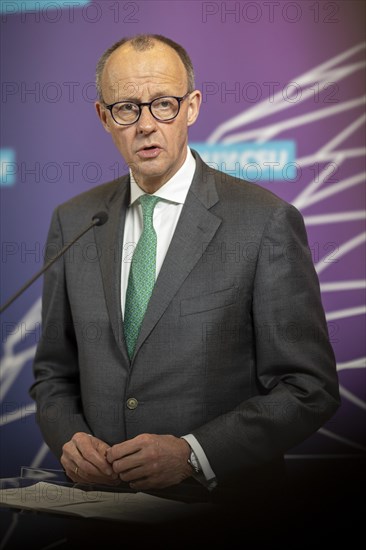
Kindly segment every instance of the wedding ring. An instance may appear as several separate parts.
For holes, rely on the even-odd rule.
[[[78,466],[76,466],[74,471],[75,475],[78,475]]]

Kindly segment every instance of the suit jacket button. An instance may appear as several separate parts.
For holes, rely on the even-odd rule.
[[[138,404],[138,402],[136,398],[129,398],[127,401],[127,408],[130,408],[128,409],[133,410],[137,408]]]

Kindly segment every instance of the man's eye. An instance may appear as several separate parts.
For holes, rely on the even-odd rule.
[[[160,100],[154,104],[155,107],[162,110],[171,108],[172,104],[172,101],[168,99],[163,99],[161,100]]]
[[[122,112],[128,112],[135,111],[136,109],[136,105],[132,103],[125,103],[121,105],[120,104],[119,110]]]

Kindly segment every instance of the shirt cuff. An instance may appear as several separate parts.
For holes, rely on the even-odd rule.
[[[198,441],[193,434],[188,434],[182,437],[182,439],[185,439],[195,454],[200,466],[202,470],[202,474],[193,475],[196,479],[210,490],[214,489],[217,485],[217,480],[215,474],[212,469],[205,453],[203,449]]]

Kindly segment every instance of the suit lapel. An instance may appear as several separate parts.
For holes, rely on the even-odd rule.
[[[218,198],[213,175],[205,166],[199,157],[195,155],[197,164],[196,171],[174,234],[154,288],[141,328],[135,349],[134,357],[145,340],[161,317],[174,296],[188,275],[202,256],[221,223],[221,219],[210,212],[209,208],[217,202]]]
[[[105,207],[108,214],[108,221],[102,226],[98,227],[94,227],[94,234],[98,249],[100,252],[100,265],[107,308],[113,332],[118,346],[127,362],[130,362],[125,344],[122,319],[120,287],[121,270],[123,239],[124,228],[127,206],[128,208],[130,191],[129,184],[129,176],[126,176],[118,182],[118,189],[112,196],[106,199],[105,203]]]

